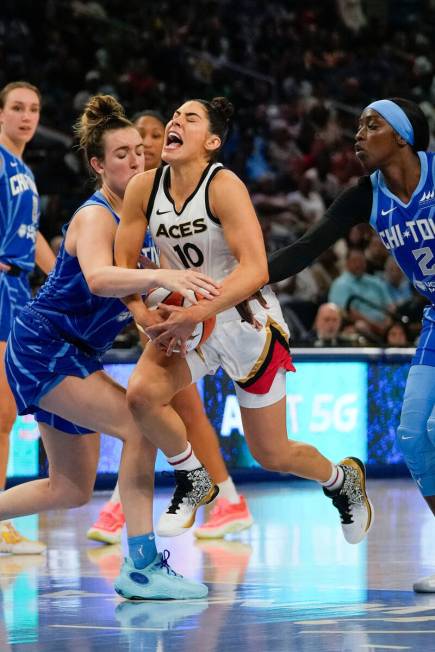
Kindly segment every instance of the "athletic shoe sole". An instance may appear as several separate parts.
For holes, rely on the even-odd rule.
[[[157,524],[156,531],[156,535],[164,537],[175,537],[185,533],[187,529],[191,528],[195,521],[196,513],[200,506],[204,505],[209,504],[216,498],[219,492],[219,488],[217,485],[213,485],[209,491],[197,505],[188,519],[184,524],[177,527],[171,527],[171,529],[165,530],[164,528],[160,528]]]
[[[357,458],[353,457],[347,457],[338,464],[342,465],[346,465],[346,460],[349,460],[353,462],[352,466],[357,468],[360,478],[361,485],[363,493],[364,499],[368,514],[368,523],[365,529],[365,535],[368,534],[374,522],[374,509],[372,504],[367,494],[366,487],[366,473],[365,466],[362,461]],[[360,539],[360,540],[353,543],[358,543],[364,539]]]
[[[251,527],[254,522],[254,518],[250,517],[248,519],[236,520],[218,527],[212,528],[199,528],[194,531],[194,536],[199,539],[216,539],[223,538],[227,534],[240,532]]]
[[[115,534],[110,533],[105,531],[92,528],[88,530],[86,537],[90,540],[111,545],[121,543],[121,536],[122,528],[119,533]]]

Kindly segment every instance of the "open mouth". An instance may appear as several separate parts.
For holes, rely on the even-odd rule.
[[[183,141],[179,134],[173,131],[169,131],[167,137],[166,141],[165,148],[166,149],[174,150],[182,146],[183,142]]]

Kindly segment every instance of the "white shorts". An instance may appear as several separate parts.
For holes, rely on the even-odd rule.
[[[202,346],[188,354],[186,359],[192,375],[192,381],[196,382],[205,375],[213,375],[221,366],[233,381],[240,406],[250,408],[259,408],[274,404],[286,394],[286,384],[285,377],[286,371],[294,370],[289,350],[289,332],[278,301],[272,290],[268,288],[262,293],[270,308],[264,310],[257,301],[250,302],[255,318],[263,325],[259,331],[246,322],[242,322],[238,312],[233,308],[217,315],[216,326],[208,339]]]

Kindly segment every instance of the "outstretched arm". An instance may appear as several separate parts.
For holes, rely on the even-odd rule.
[[[369,221],[372,207],[372,189],[369,177],[362,177],[356,186],[348,189],[339,195],[326,212],[324,217],[295,242],[277,251],[270,256],[268,261],[269,275],[269,282],[273,284],[296,274],[303,270],[323,252],[344,236],[357,224]]]

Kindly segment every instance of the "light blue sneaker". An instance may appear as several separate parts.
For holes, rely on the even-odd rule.
[[[115,581],[115,591],[120,595],[129,600],[176,600],[205,598],[208,594],[208,587],[204,584],[187,579],[173,571],[168,563],[170,552],[166,550],[162,553],[158,553],[153,561],[143,569],[137,569],[130,558],[125,558],[119,577]]]

